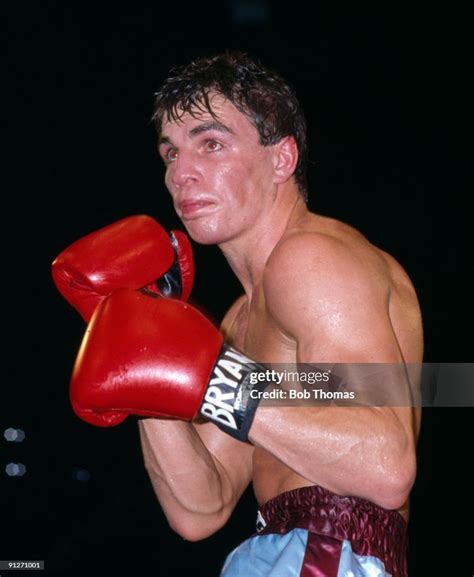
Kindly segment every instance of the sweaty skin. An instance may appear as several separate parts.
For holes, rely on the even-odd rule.
[[[164,122],[158,150],[166,165],[166,184],[177,212],[194,241],[206,244],[218,244],[246,292],[229,310],[221,326],[227,342],[259,363],[421,363],[423,350],[421,318],[415,291],[405,272],[392,257],[370,244],[364,236],[344,223],[308,212],[293,176],[298,153],[294,139],[288,136],[273,146],[262,147],[254,125],[229,102],[216,94],[211,102],[217,119],[205,112],[183,115],[179,122]],[[260,505],[281,492],[316,483],[338,494],[366,498],[383,507],[398,510],[407,518],[407,501],[416,473],[415,447],[420,421],[419,412],[410,407],[259,407],[249,434],[250,443],[237,442],[210,423],[189,423],[160,419],[146,419],[139,422],[145,464],[154,488],[171,526],[186,539],[197,540],[212,534],[225,524],[245,488],[251,482]]]

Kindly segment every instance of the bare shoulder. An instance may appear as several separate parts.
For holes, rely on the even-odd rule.
[[[319,350],[323,350],[319,337],[324,336],[325,343],[338,342],[345,359],[387,359],[396,358],[392,341],[388,335],[392,329],[396,332],[402,349],[416,351],[416,355],[407,353],[407,358],[419,358],[421,349],[421,326],[419,308],[415,292],[410,280],[400,264],[392,257],[369,242],[361,233],[349,226],[334,220],[312,215],[302,225],[289,230],[275,247],[268,260],[263,279],[263,287],[267,311],[282,332],[300,342],[318,342]],[[328,346],[327,356],[335,359],[335,351]],[[381,351],[382,342],[386,343],[384,355]],[[366,350],[360,351],[361,343],[365,343]]]
[[[275,247],[267,263],[264,278],[267,288],[279,290],[279,284],[284,285],[291,281],[311,281],[312,286],[322,287],[326,283],[332,284],[332,290],[347,287],[345,280],[353,287],[364,280],[372,283],[377,279],[377,287],[386,289],[391,277],[391,269],[397,266],[394,259],[389,260],[384,253],[369,242],[359,231],[337,220],[311,215],[303,225],[289,230]]]

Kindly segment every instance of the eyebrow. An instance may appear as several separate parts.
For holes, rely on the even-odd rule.
[[[220,122],[216,121],[211,121],[204,123],[197,126],[190,131],[190,136],[195,136],[200,134],[204,132],[215,130],[220,132],[229,134],[233,134],[233,131],[227,126]]]
[[[217,121],[210,121],[199,125],[191,129],[189,133],[191,137],[195,137],[202,133],[213,130],[228,134],[235,134],[229,127],[222,123]],[[165,144],[171,144],[171,140],[165,135],[161,135],[158,141],[158,145]]]

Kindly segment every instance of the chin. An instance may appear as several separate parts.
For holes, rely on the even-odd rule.
[[[189,235],[195,243],[206,245],[216,245],[224,242],[229,239],[229,233],[225,234],[223,231],[216,230],[211,227],[206,227],[200,226],[195,220],[187,223],[183,223]]]

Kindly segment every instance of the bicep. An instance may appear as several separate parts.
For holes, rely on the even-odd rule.
[[[389,291],[387,279],[367,268],[359,261],[336,254],[325,266],[311,266],[311,259],[298,262],[280,263],[281,273],[274,272],[272,282],[267,285],[267,303],[270,313],[282,331],[295,342],[297,363],[332,366],[338,371],[338,380],[345,383],[349,390],[355,393],[363,406],[397,406],[408,407],[412,405],[413,389],[407,379],[400,348],[389,314]],[[290,273],[293,283],[289,282]]]
[[[402,361],[400,349],[391,322],[387,306],[378,295],[371,295],[369,290],[366,295],[359,297],[351,295],[346,297],[327,298],[324,303],[301,315],[299,322],[296,314],[290,329],[297,345],[297,361],[304,363],[318,362],[347,363],[398,363]]]
[[[388,307],[389,293],[388,283],[384,276],[375,274],[358,260],[336,250],[324,259],[308,250],[308,254],[290,258],[283,256],[268,274],[266,280],[266,292],[268,310],[281,331],[296,341],[298,362],[397,362],[401,360],[400,352],[390,319]]]
[[[323,364],[323,368],[331,368],[334,379],[330,384],[335,387],[338,382],[341,390],[351,394],[357,406],[376,407],[392,407],[392,414],[398,413],[406,415],[407,411],[398,411],[395,407],[409,408],[413,405],[416,383],[410,383],[396,336],[393,329],[387,309],[380,296],[377,303],[377,295],[370,300],[370,293],[365,299],[354,298],[345,302],[330,302],[325,314],[311,316],[307,313],[300,327],[294,326],[294,331],[297,350],[297,362],[305,364]]]

